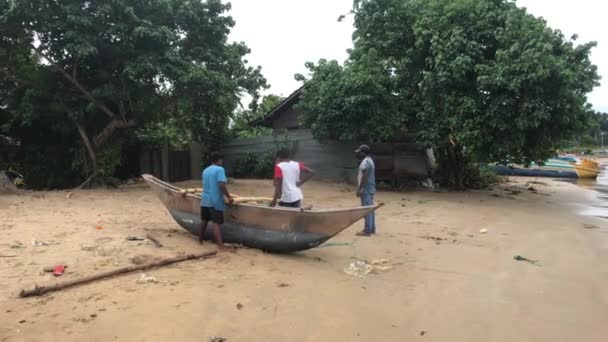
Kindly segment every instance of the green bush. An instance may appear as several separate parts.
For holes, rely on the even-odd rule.
[[[503,179],[487,165],[482,165],[478,167],[479,174],[478,183],[477,181],[478,188],[487,188],[499,182]]]
[[[256,178],[271,179],[274,171],[274,153],[268,152],[260,155],[253,153],[249,153],[244,157],[236,161],[233,170],[233,176],[237,178]]]
[[[492,185],[500,182],[501,177],[494,172],[491,168],[486,165],[481,164],[474,161],[468,156],[464,156],[458,161],[459,165],[451,165],[448,160],[439,154],[438,163],[438,169],[434,176],[435,181],[442,186],[458,190],[469,189],[487,189]],[[462,184],[456,184],[455,179],[461,179]]]
[[[274,173],[275,159],[275,155],[278,150],[284,148],[290,148],[290,142],[287,135],[278,135],[274,137],[273,148],[269,151],[260,154],[252,153],[247,154],[245,157],[236,160],[235,165],[232,171],[235,178],[251,178],[272,179]],[[293,148],[291,148],[291,155],[294,153]]]

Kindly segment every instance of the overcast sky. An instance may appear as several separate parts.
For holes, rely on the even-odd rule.
[[[352,16],[348,16],[345,21],[338,23],[337,18],[351,9],[352,0],[230,0],[232,7],[231,15],[237,22],[230,39],[246,42],[253,52],[248,58],[253,65],[261,65],[264,73],[272,88],[267,92],[287,96],[300,85],[293,78],[294,73],[306,73],[304,63],[308,61],[316,61],[321,58],[336,59],[341,62],[347,58],[346,49],[351,48]],[[518,5],[527,7],[532,14],[545,18],[551,27],[561,29],[568,38],[574,33],[578,33],[580,42],[595,41],[599,44],[593,51],[592,58],[604,80],[608,83],[608,36],[601,31],[605,18],[602,2],[595,0],[517,0]],[[608,111],[608,86],[600,86],[590,95],[589,100],[597,110]]]

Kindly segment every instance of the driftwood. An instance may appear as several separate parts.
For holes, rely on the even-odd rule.
[[[160,241],[153,236],[149,234],[147,234],[146,237],[148,239],[154,243],[157,247],[163,247],[162,243],[160,243]]]
[[[195,259],[205,259],[217,254],[217,251],[202,253],[185,255],[164,259],[146,264],[129,266],[111,271],[99,273],[95,275],[90,276],[64,282],[49,286],[44,286],[40,287],[36,285],[35,289],[27,290],[22,290],[19,295],[22,298],[34,296],[38,296],[78,285],[89,283],[95,281],[113,277],[142,270],[159,267],[179,262]]]

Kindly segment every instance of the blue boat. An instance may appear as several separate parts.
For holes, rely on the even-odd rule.
[[[535,177],[563,178],[578,179],[579,175],[574,171],[566,171],[550,170],[535,168],[528,168],[530,169],[512,167],[500,165],[492,166],[493,171],[500,175],[507,176]]]

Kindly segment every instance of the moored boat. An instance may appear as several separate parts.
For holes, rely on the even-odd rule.
[[[257,204],[239,203],[227,207],[224,214],[225,220],[222,231],[224,241],[230,243],[238,243],[250,247],[278,253],[289,253],[313,248],[326,241],[382,205],[356,207],[345,209],[300,209],[273,207]],[[200,194],[183,193],[182,189],[162,181],[150,175],[142,175],[144,179],[156,194],[172,216],[179,225],[194,235],[199,235],[201,226],[200,211]],[[212,239],[212,229],[207,229],[205,239]]]
[[[555,170],[560,171],[564,170],[573,171],[577,174],[577,178],[584,179],[596,179],[600,172],[599,164],[591,159],[583,158],[582,159],[569,156],[560,156],[562,157],[553,158],[546,161],[540,168],[547,170]]]
[[[573,171],[566,171],[550,170],[539,168],[524,168],[508,166],[500,165],[495,165],[491,167],[493,171],[499,175],[508,176],[535,177],[562,178],[566,178],[575,179],[579,178],[577,173]]]
[[[507,166],[497,165],[492,168],[497,174],[511,176],[544,177],[557,178],[592,179],[596,179],[600,172],[599,163],[587,158],[581,159],[569,156],[563,156],[550,159],[540,165],[533,162],[528,169],[516,166]]]

